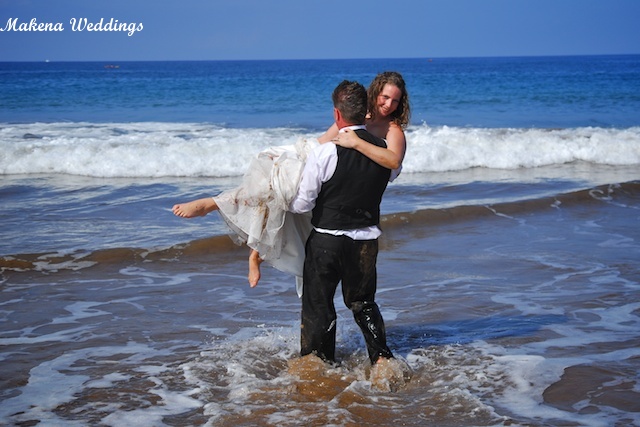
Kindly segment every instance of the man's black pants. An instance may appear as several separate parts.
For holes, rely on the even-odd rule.
[[[301,356],[314,353],[326,361],[335,361],[336,321],[337,317],[333,301],[338,284],[341,280],[344,304],[351,310],[364,336],[370,360],[374,364],[380,356],[388,358],[394,357],[386,344],[386,334],[383,320],[375,300],[377,281],[376,265],[378,250],[378,240],[354,240],[345,236],[335,236],[313,230],[307,241],[303,277],[301,340]]]

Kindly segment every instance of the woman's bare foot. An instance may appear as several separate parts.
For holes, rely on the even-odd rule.
[[[174,205],[172,209],[174,215],[184,218],[191,218],[200,216],[204,216],[213,211],[218,209],[218,207],[215,201],[212,197],[208,197],[210,198],[206,198],[195,200],[190,202],[179,204]]]
[[[249,272],[248,279],[251,288],[256,287],[261,277],[260,265],[263,261],[260,257],[258,252],[252,249],[249,258]]]

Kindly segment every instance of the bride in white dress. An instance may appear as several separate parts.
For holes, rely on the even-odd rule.
[[[232,239],[239,244],[246,243],[251,249],[248,280],[252,288],[256,286],[260,278],[260,265],[264,260],[280,270],[296,276],[297,292],[301,295],[301,281],[305,242],[311,230],[310,216],[288,213],[289,204],[296,194],[299,180],[308,154],[318,143],[333,143],[357,150],[379,164],[395,171],[391,179],[399,175],[406,148],[404,130],[409,123],[410,111],[408,96],[403,78],[398,72],[384,72],[375,77],[368,89],[369,112],[366,123],[368,132],[387,140],[387,148],[378,147],[360,139],[353,131],[339,132],[335,124],[316,141],[300,140],[295,145],[271,147],[259,153],[252,161],[240,186],[215,196],[175,205],[172,213],[183,218],[202,216],[217,210],[233,232]]]

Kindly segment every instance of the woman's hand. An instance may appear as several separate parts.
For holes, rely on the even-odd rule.
[[[357,144],[362,141],[352,129],[346,129],[340,132],[339,132],[337,136],[333,139],[334,144],[347,148],[356,148]]]

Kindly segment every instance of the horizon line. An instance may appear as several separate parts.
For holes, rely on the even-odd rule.
[[[425,60],[429,61],[434,60],[459,59],[488,59],[511,58],[528,58],[563,57],[591,57],[614,56],[635,56],[640,55],[640,53],[594,53],[590,54],[551,54],[529,55],[503,55],[471,56],[429,56],[395,57],[369,57],[347,58],[273,58],[267,59],[263,58],[227,59],[143,59],[139,60],[133,59],[72,59],[54,60],[50,59],[12,60],[6,60],[0,59],[0,63],[54,63],[77,62],[124,63],[127,62],[235,62],[285,61],[347,61],[351,60],[355,61],[366,60]]]

